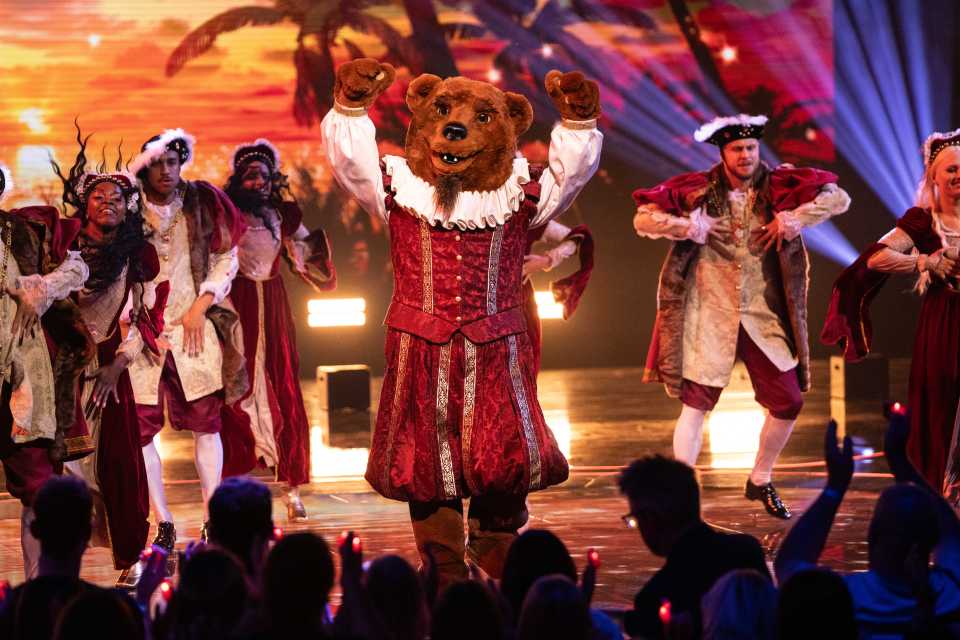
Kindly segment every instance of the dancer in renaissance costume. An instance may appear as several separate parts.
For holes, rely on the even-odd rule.
[[[656,321],[644,379],[664,382],[669,397],[678,397],[683,405],[673,436],[674,457],[694,466],[701,447],[705,414],[714,408],[738,358],[745,363],[759,404],[767,410],[755,463],[745,487],[746,498],[761,501],[769,515],[787,520],[791,515],[772,483],[772,468],[788,439],[803,404],[802,393],[810,388],[807,317],[808,257],[800,231],[848,210],[849,196],[836,185],[837,175],[816,169],[782,166],[772,170],[760,160],[760,142],[767,117],[742,115],[715,119],[699,128],[694,138],[718,146],[722,160],[708,171],[679,175],[651,189],[639,189],[633,193],[637,207],[633,225],[640,236],[674,241],[661,270]]]
[[[81,379],[79,421],[93,440],[93,455],[66,464],[68,469],[88,482],[96,503],[97,538],[111,549],[115,568],[122,572],[116,585],[127,588],[135,586],[139,576],[135,568],[147,540],[149,508],[147,480],[141,452],[139,425],[135,401],[127,368],[144,348],[159,356],[158,334],[162,328],[162,309],[168,284],[162,283],[153,311],[143,307],[145,284],[153,281],[160,269],[156,251],[144,236],[141,198],[135,178],[121,171],[122,157],[112,173],[103,166],[88,170],[85,152],[89,138],[82,139],[78,128],[79,153],[66,176],[55,162],[53,166],[62,183],[64,208],[71,207],[82,228],[74,245],[91,272],[83,288],[71,295],[97,348]],[[123,314],[130,298],[132,313]],[[123,322],[132,316],[136,323]]]
[[[294,323],[280,270],[280,255],[285,257],[292,271],[319,292],[335,288],[336,278],[328,242],[322,228],[309,233],[302,223],[303,214],[290,194],[287,176],[280,172],[280,154],[268,140],[260,139],[237,148],[232,159],[232,172],[224,189],[244,217],[247,228],[239,243],[239,273],[233,282],[230,298],[240,316],[250,391],[225,412],[223,437],[225,458],[224,475],[248,473],[260,460],[265,466],[274,468],[278,480],[284,481],[288,520],[306,519],[306,512],[299,494],[299,486],[309,482],[310,443],[309,428],[299,381],[299,366]]]
[[[907,453],[931,486],[941,491],[952,504],[960,507],[960,450],[958,446],[958,403],[960,396],[960,292],[956,278],[960,273],[960,129],[930,135],[923,146],[924,173],[917,196],[916,205],[905,212],[892,230],[871,246],[837,278],[821,338],[825,344],[840,344],[847,360],[856,361],[869,354],[873,329],[868,314],[869,305],[890,274],[917,274],[916,289],[923,299],[914,342],[908,392],[911,425]]]
[[[79,230],[79,221],[61,220],[56,209],[44,206],[7,210],[0,209],[0,459],[3,465],[7,492],[22,502],[21,533],[25,577],[29,579],[36,574],[40,551],[38,542],[30,533],[33,499],[44,482],[59,471],[61,462],[90,452],[84,447],[79,450],[66,441],[65,434],[75,423],[76,379],[92,355],[92,343],[67,296],[82,286],[90,273],[78,252],[69,250]],[[13,189],[12,179],[6,167],[0,164],[0,203]],[[59,346],[52,362],[47,340]]]
[[[546,87],[563,120],[553,129],[548,168],[533,167],[516,155],[517,139],[532,123],[532,109],[526,98],[474,80],[421,75],[412,81],[405,97],[413,115],[406,137],[406,157],[380,156],[367,109],[394,80],[394,69],[369,58],[343,64],[337,71],[334,106],[321,125],[327,154],[338,182],[370,213],[385,219],[389,227],[395,291],[386,319],[386,369],[366,478],[381,495],[409,503],[415,540],[423,558],[429,547],[442,584],[466,576],[465,552],[491,576],[499,577],[506,550],[527,517],[526,494],[565,481],[569,467],[545,421],[537,399],[534,353],[523,316],[522,270],[528,231],[563,213],[598,167],[602,136],[596,128],[599,106],[598,86],[578,72],[547,74]],[[469,498],[469,538],[465,544],[462,499]]]
[[[538,271],[550,271],[575,254],[579,254],[580,266],[575,273],[551,283],[550,288],[555,301],[563,306],[563,319],[568,320],[576,309],[589,281],[593,267],[594,244],[591,232],[586,225],[579,225],[572,229],[552,219],[546,224],[528,231],[523,268],[523,304],[529,338],[535,353],[535,373],[539,373],[542,347],[542,329],[531,275]],[[533,254],[533,246],[538,242],[544,242],[552,246],[542,254]]]
[[[242,217],[228,197],[218,188],[206,182],[182,180],[181,172],[192,161],[194,138],[180,129],[168,130],[148,140],[130,166],[140,182],[146,236],[159,256],[159,271],[154,283],[169,282],[169,293],[163,313],[163,339],[170,345],[158,359],[143,351],[130,365],[129,372],[136,402],[150,498],[158,521],[155,543],[171,551],[177,536],[162,482],[161,459],[152,439],[164,426],[165,414],[174,428],[194,432],[196,465],[204,507],[222,478],[223,452],[220,435],[222,407],[237,401],[248,391],[239,320],[227,297],[237,269],[237,244],[244,230]],[[148,286],[143,304],[152,309],[157,302],[153,286]],[[206,526],[201,528],[201,538],[205,538]]]

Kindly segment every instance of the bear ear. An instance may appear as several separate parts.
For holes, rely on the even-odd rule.
[[[406,95],[406,102],[409,108],[413,111],[417,110],[442,81],[441,77],[431,74],[422,74],[416,78],[409,84]]]
[[[528,100],[523,96],[519,94],[506,91],[505,96],[507,107],[508,115],[514,123],[515,133],[518,136],[525,132],[530,126],[533,120],[533,110]]]

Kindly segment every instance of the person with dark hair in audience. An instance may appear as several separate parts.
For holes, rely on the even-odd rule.
[[[416,570],[404,559],[395,555],[387,555],[375,559],[366,571],[364,584],[366,595],[379,626],[387,632],[386,638],[390,640],[422,640],[429,629],[429,616],[423,588]]]
[[[699,628],[701,598],[721,576],[734,569],[753,569],[769,577],[762,550],[758,541],[747,534],[731,534],[715,531],[702,520],[700,510],[700,488],[693,468],[682,462],[658,455],[635,460],[619,476],[620,491],[628,498],[630,512],[622,518],[628,527],[638,529],[646,545],[654,555],[666,558],[665,564],[635,596],[633,610],[627,612],[624,622],[628,634],[655,638],[662,637],[664,632],[659,615],[660,607],[668,601],[673,618],[678,624],[686,618],[695,631]]]
[[[73,598],[63,610],[56,623],[53,640],[88,640],[93,636],[115,640],[143,640],[145,636],[144,622],[140,611],[130,598],[120,593],[104,589],[97,589],[82,593]]]
[[[461,581],[446,588],[440,595],[432,612],[430,640],[503,640],[507,637],[503,616],[494,596],[485,585],[477,581]],[[470,622],[464,625],[465,620]]]
[[[819,568],[797,571],[779,586],[777,613],[777,636],[779,640],[808,640],[812,638],[829,638],[837,640],[856,640],[858,634],[851,597],[843,578],[831,570]]]
[[[554,574],[565,576],[576,583],[577,577],[576,566],[567,548],[561,540],[550,531],[544,530],[530,529],[516,538],[511,545],[506,556],[500,591],[509,606],[514,623],[518,620],[524,600],[531,586],[541,577]]]
[[[243,566],[232,552],[214,547],[204,546],[190,553],[180,566],[180,578],[165,612],[159,616],[154,625],[154,637],[163,640],[199,640],[227,637],[235,629],[248,605],[250,591]]]
[[[575,582],[562,575],[549,575],[538,579],[531,587],[524,601],[517,628],[516,636],[517,640],[590,640],[592,627],[589,606]]]
[[[86,484],[79,478],[65,476],[49,478],[37,492],[33,505],[35,517],[31,525],[31,533],[40,543],[40,555],[37,576],[16,587],[0,606],[0,638],[23,640],[36,638],[45,640],[51,637],[59,613],[73,597],[99,588],[80,579],[81,562],[91,536],[92,499]]]
[[[763,574],[751,569],[742,569],[729,572],[718,580],[702,598],[703,640],[774,640],[777,593],[767,574]]]
[[[208,505],[209,518],[207,529],[210,542],[233,553],[241,560],[249,577],[256,580],[274,531],[274,523],[272,517],[272,498],[269,490],[262,482],[246,477],[232,477],[223,480],[213,493]]]
[[[329,547],[322,537],[308,532],[285,535],[272,548],[265,562],[262,578],[262,607],[257,621],[251,624],[247,631],[238,635],[243,638],[257,639],[276,638],[307,638],[319,640],[332,637],[328,628],[327,607],[335,576],[333,560]]]
[[[869,570],[844,576],[851,595],[861,638],[929,637],[960,618],[960,519],[940,494],[931,489],[906,457],[906,445],[909,423],[905,412],[892,412],[885,442],[885,456],[897,483],[882,493],[875,507],[868,534]],[[824,546],[837,511],[852,478],[854,466],[851,439],[845,436],[842,449],[837,444],[837,424],[831,420],[826,430],[825,453],[828,472],[827,484],[819,496],[798,521],[784,540],[775,562],[777,577],[782,583],[798,572],[815,566]]]

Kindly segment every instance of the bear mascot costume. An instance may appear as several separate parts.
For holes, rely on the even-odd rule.
[[[384,497],[408,502],[416,545],[423,561],[431,555],[441,586],[467,576],[466,556],[491,576],[499,579],[508,546],[527,520],[526,495],[566,480],[569,468],[544,418],[537,396],[534,350],[527,335],[522,292],[522,269],[528,231],[563,213],[597,168],[603,138],[595,123],[600,111],[598,85],[578,72],[551,71],[545,78],[546,90],[562,116],[551,135],[548,167],[534,167],[518,154],[518,138],[532,124],[533,110],[527,99],[484,82],[423,74],[411,81],[405,98],[412,115],[405,142],[405,157],[379,155],[374,124],[365,112],[396,78],[393,67],[369,58],[344,63],[337,71],[334,106],[321,123],[325,149],[338,183],[389,227],[394,292],[386,318],[386,368],[365,479]],[[469,499],[468,536],[464,536],[463,499]]]

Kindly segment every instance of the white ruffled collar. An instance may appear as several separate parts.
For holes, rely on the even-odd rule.
[[[459,194],[453,210],[448,218],[435,207],[435,187],[413,174],[404,157],[385,155],[383,159],[387,173],[391,178],[391,189],[394,193],[395,202],[431,224],[439,224],[448,229],[456,227],[462,230],[492,228],[505,224],[519,208],[524,198],[523,185],[531,181],[527,159],[520,157],[513,159],[512,174],[502,186],[495,190],[487,191],[464,191]]]

